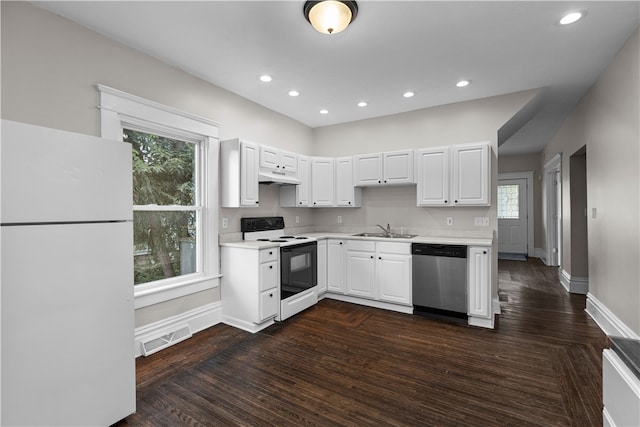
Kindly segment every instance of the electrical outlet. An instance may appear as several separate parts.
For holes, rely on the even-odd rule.
[[[447,226],[453,226],[453,217],[447,217],[446,222],[447,220]]]
[[[295,219],[295,223],[298,224],[299,224],[300,220],[299,216],[296,216]]]
[[[228,218],[222,218],[222,228],[224,229],[228,228]]]
[[[489,218],[487,217],[475,217],[474,220],[474,225],[477,226],[489,226]]]
[[[340,224],[342,223],[342,216],[338,215],[337,218],[337,223]]]

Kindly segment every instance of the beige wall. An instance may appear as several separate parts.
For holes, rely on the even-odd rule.
[[[639,221],[640,165],[640,98],[639,71],[640,55],[639,34],[637,30],[564,123],[560,130],[544,150],[544,158],[548,160],[562,152],[563,200],[563,250],[562,265],[571,273],[571,259],[570,164],[569,157],[586,144],[587,154],[588,244],[589,253],[588,258],[589,291],[631,329],[640,335],[640,225]]]
[[[1,3],[2,101],[2,118],[92,135],[100,135],[99,95],[95,85],[100,83],[219,122],[221,139],[239,137],[303,153],[311,153],[313,144],[313,131],[305,125],[251,102],[137,51],[129,48],[58,16],[38,8],[26,2],[3,2]],[[219,300],[219,289],[203,292],[135,311],[137,327]],[[312,223],[312,213],[307,209],[298,211],[302,223]],[[282,213],[275,204],[261,208],[274,213]],[[230,214],[234,226],[241,214],[239,210]],[[220,218],[227,213],[221,212]]]
[[[545,241],[543,235],[543,225],[542,220],[543,216],[542,203],[542,177],[544,173],[541,156],[539,153],[534,154],[498,156],[498,174],[514,173],[521,172],[533,172],[534,178],[533,198],[534,204],[533,212],[534,214],[534,248],[539,249],[543,249]]]

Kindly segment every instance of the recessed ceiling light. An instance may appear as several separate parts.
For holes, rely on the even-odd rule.
[[[583,13],[578,11],[574,12],[572,12],[567,14],[559,21],[561,25],[568,25],[573,23],[579,20],[583,17]]]
[[[324,109],[322,109],[321,111],[320,109],[320,114],[328,114],[328,110]]]
[[[357,106],[360,107],[366,107],[368,105],[367,102],[361,101],[362,102],[358,102]]]
[[[264,74],[266,75],[261,75],[259,79],[263,82],[270,82],[272,81],[272,77],[269,75]]]
[[[408,91],[403,94],[403,97],[408,98],[410,98],[414,96],[415,94],[414,92]]]
[[[295,90],[292,90],[288,92],[289,96],[294,97],[295,97],[299,96],[299,92]]]
[[[462,80],[456,83],[457,88],[458,87],[464,87],[468,86],[471,82],[470,80]]]

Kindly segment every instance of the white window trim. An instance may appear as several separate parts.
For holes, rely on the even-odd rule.
[[[205,212],[202,216],[203,222],[203,273],[196,273],[134,286],[135,308],[139,308],[220,286],[218,232],[218,178],[217,167],[219,154],[218,123],[189,113],[102,85],[96,85],[100,93],[101,133],[103,138],[122,141],[123,127],[127,124],[145,124],[151,129],[164,129],[174,135],[188,134],[201,136],[204,146],[202,177],[203,189],[202,202]]]

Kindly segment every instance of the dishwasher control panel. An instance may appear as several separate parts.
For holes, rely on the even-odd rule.
[[[425,243],[412,243],[412,255],[423,255],[444,257],[467,258],[467,246],[463,245],[427,244]]]

